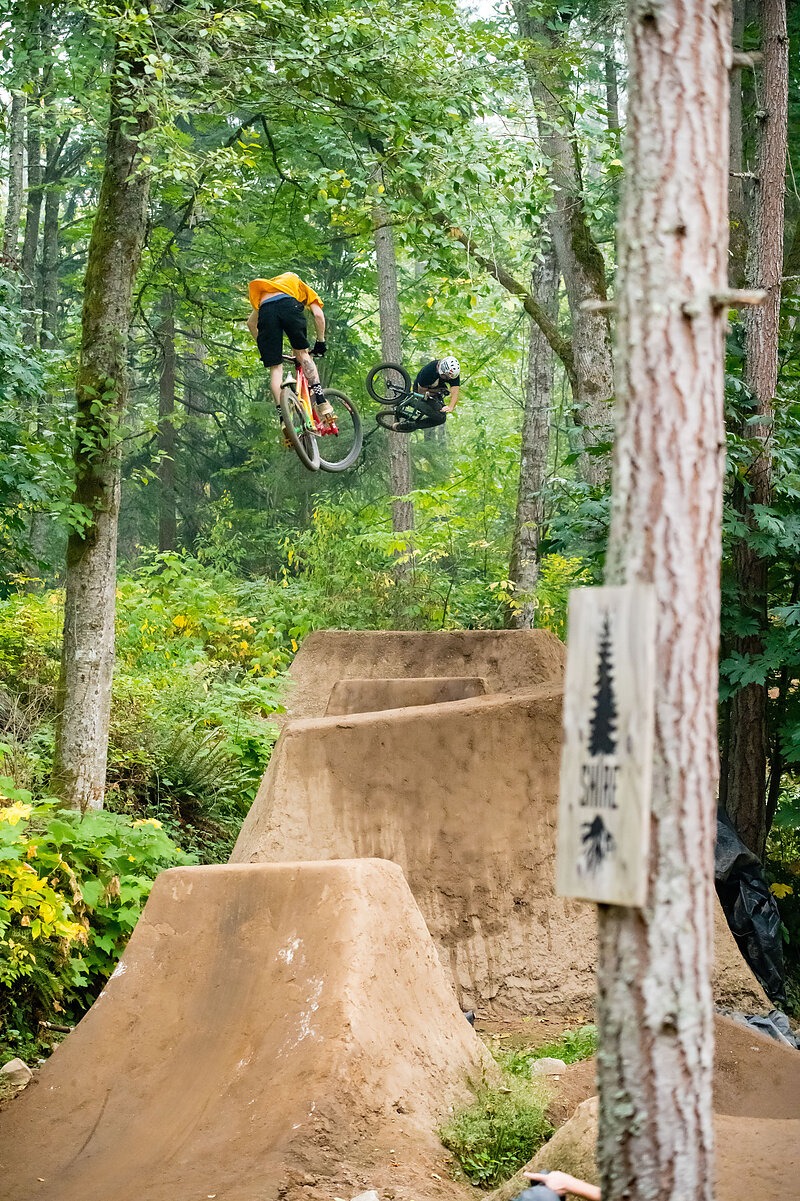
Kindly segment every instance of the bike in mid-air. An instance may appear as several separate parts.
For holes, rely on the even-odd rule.
[[[281,421],[289,442],[306,468],[312,471],[321,470],[336,473],[345,471],[355,463],[362,449],[363,435],[359,414],[351,400],[343,393],[334,389],[324,389],[324,397],[334,408],[337,416],[327,422],[321,421],[313,403],[301,364],[292,356],[283,355],[284,362],[294,364],[295,373],[286,377],[281,384],[280,399]]]
[[[384,361],[372,368],[366,378],[366,387],[369,394],[386,408],[376,414],[377,424],[395,433],[410,433],[420,429],[420,419],[433,417],[441,413],[450,391],[445,385],[424,394],[413,391],[409,373],[400,365]]]

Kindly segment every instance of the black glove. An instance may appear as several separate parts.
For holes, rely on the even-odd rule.
[[[322,357],[326,354],[327,346],[326,341],[322,340],[317,340],[315,343],[311,352],[314,357]]]

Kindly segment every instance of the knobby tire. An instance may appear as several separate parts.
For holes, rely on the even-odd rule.
[[[304,428],[302,414],[296,405],[296,392],[289,386],[282,388],[280,395],[280,410],[287,435],[302,464],[310,471],[318,471],[321,463],[319,449],[315,436]]]

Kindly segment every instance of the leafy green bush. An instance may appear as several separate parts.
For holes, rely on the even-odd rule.
[[[79,1013],[88,1006],[114,968],[139,917],[156,875],[164,868],[193,861],[178,849],[155,819],[130,820],[107,811],[80,813],[65,809],[53,798],[35,802],[30,792],[16,788],[11,780],[0,776],[0,1049],[10,1029],[16,1038],[35,1036],[38,1019],[57,1012]]]
[[[453,1153],[461,1169],[471,1184],[488,1191],[514,1175],[552,1134],[553,1129],[545,1116],[547,1098],[543,1088],[535,1086],[532,1082],[509,1076],[505,1086],[498,1088],[482,1084],[478,1090],[473,1105],[457,1113],[449,1123],[439,1131],[444,1146]]]

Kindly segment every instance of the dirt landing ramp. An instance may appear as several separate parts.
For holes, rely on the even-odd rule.
[[[352,679],[339,680],[333,687],[326,711],[327,716],[379,711],[412,706],[442,703],[483,695],[490,691],[484,678],[478,677],[441,677]]]
[[[594,1003],[595,907],[554,897],[554,864],[562,701],[560,682],[515,696],[486,696],[452,703],[287,723],[235,848],[232,861],[253,862],[378,856],[400,863],[464,1007],[487,1014],[588,1013]],[[719,1003],[753,1012],[769,1008],[718,912],[715,990]]]
[[[383,631],[322,631],[311,634],[303,642],[290,670],[292,684],[287,701],[289,718],[321,717],[325,714],[332,690],[339,680],[350,679],[475,676],[485,679],[488,692],[515,692],[562,679],[566,649],[557,638],[546,630],[529,631],[443,631],[439,632]]]
[[[717,1017],[715,1026],[714,1092],[713,1101],[716,1150],[716,1195],[719,1201],[742,1201],[750,1197],[773,1201],[798,1201],[800,1187],[800,1054],[727,1018]],[[597,1133],[596,1087],[592,1060],[569,1067],[558,1087],[560,1106],[575,1114],[534,1157],[533,1165],[572,1172],[596,1182],[595,1148]],[[524,1185],[520,1175],[491,1194],[491,1201],[510,1201]],[[680,1189],[674,1192],[675,1201],[685,1201]]]
[[[0,1196],[6,1201],[193,1201],[213,1195],[224,1201],[320,1201],[389,1186],[405,1201],[464,1196],[448,1178],[447,1159],[433,1132],[447,1105],[464,1096],[467,1073],[479,1075],[486,1053],[455,1002],[424,923],[398,867],[378,860],[351,862],[173,869],[160,876],[123,959],[95,1006],[42,1069],[39,1079],[0,1115]]]

